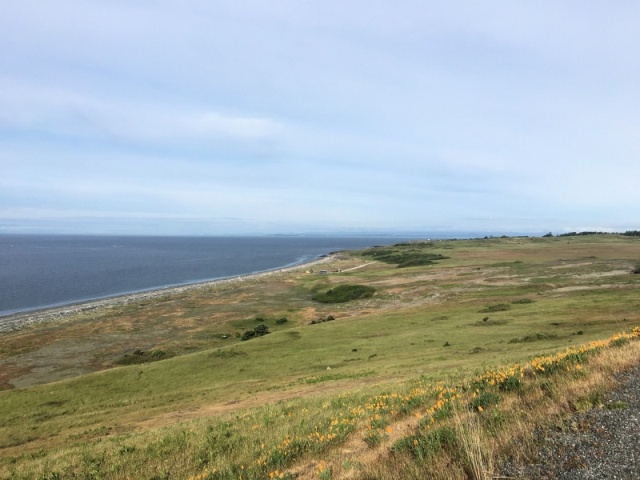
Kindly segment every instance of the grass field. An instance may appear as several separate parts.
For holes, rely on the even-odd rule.
[[[459,465],[459,478],[477,478],[460,439],[473,438],[473,429],[493,429],[497,439],[517,423],[525,436],[529,425],[513,410],[494,406],[528,402],[542,395],[555,413],[596,404],[608,384],[604,374],[638,360],[635,337],[563,365],[562,376],[541,376],[522,371],[523,381],[514,391],[477,391],[487,402],[474,405],[472,384],[484,373],[525,365],[535,357],[552,358],[557,352],[632,330],[640,324],[640,275],[633,273],[640,259],[640,239],[612,234],[545,238],[499,238],[411,243],[384,252],[384,261],[376,260],[375,250],[334,255],[325,265],[328,275],[296,271],[172,295],[150,302],[89,312],[2,336],[0,359],[0,478],[249,478],[424,478],[426,456],[437,474],[439,462]],[[313,297],[341,286],[371,286],[375,295],[341,303],[320,303]],[[242,333],[264,324],[271,333],[241,342]],[[118,367],[126,355],[161,360]],[[486,471],[492,457],[483,446],[477,454]],[[506,451],[506,440],[496,441],[492,452]],[[584,388],[579,398],[568,388]],[[443,423],[433,430],[425,420]],[[482,423],[477,424],[478,406],[482,408]]]

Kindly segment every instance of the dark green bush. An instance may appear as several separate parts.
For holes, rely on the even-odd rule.
[[[531,299],[527,298],[521,298],[523,299],[519,299],[511,301],[511,304],[528,304],[533,303],[535,302]]]
[[[374,294],[376,290],[372,287],[361,285],[350,285],[340,285],[325,292],[316,293],[312,298],[316,301],[323,303],[342,303],[358,299],[371,298]]]
[[[398,268],[402,268],[416,266],[431,265],[437,260],[449,258],[440,254],[428,253],[413,249],[408,250],[404,248],[400,249],[378,248],[374,248],[363,251],[362,255],[372,257],[380,261],[391,264],[397,264]]]
[[[421,256],[419,257],[410,258],[398,264],[398,268],[406,268],[410,267],[419,266],[431,265],[435,263],[433,260]]]
[[[276,320],[276,324],[280,325],[288,322],[288,319],[285,317],[283,317]]]
[[[329,315],[326,317],[315,320],[312,320],[310,323],[313,325],[331,321],[335,320],[335,317],[333,315]]]
[[[244,332],[241,337],[241,341],[246,341],[256,336],[255,331],[251,330],[248,330]]]
[[[269,333],[267,325],[261,324],[259,325],[258,325],[254,328],[254,332],[259,335],[264,335],[268,333]]]
[[[241,341],[245,341],[253,338],[269,334],[270,333],[267,326],[262,324],[256,326],[253,330],[249,330],[244,332],[241,337]]]

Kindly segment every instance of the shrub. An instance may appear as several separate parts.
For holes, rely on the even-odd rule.
[[[276,324],[280,325],[288,322],[288,319],[285,317],[283,317],[276,320]]]
[[[370,256],[385,263],[393,264],[397,264],[399,268],[428,265],[435,263],[435,261],[450,258],[440,254],[428,253],[414,250],[396,249],[373,248],[367,250],[362,253],[363,256]]]
[[[434,261],[428,258],[424,258],[423,256],[418,256],[420,257],[411,258],[404,261],[398,264],[397,268],[405,268],[409,267],[420,266],[431,265],[435,263]]]
[[[376,290],[372,287],[361,285],[347,285],[340,285],[323,293],[318,293],[313,296],[313,300],[323,303],[342,303],[358,299],[371,298],[374,294]]]
[[[256,336],[254,331],[252,330],[248,330],[243,333],[240,339],[242,340],[240,341],[245,341],[255,337]]]
[[[549,334],[542,332],[536,332],[522,337],[510,339],[508,343],[524,343],[531,342],[549,339],[557,336],[554,334]]]
[[[267,326],[262,324],[256,326],[253,330],[249,330],[244,332],[241,337],[241,341],[245,341],[253,338],[269,334],[270,333]]]
[[[634,274],[640,274],[640,263],[637,263],[633,269],[632,272]]]
[[[264,335],[269,333],[267,325],[261,324],[259,325],[258,325],[254,328],[254,332],[258,335]]]
[[[312,320],[310,323],[313,325],[331,321],[335,320],[335,317],[333,315],[329,315],[326,317],[315,320]]]
[[[121,365],[128,365],[139,364],[157,361],[167,358],[173,357],[173,354],[160,350],[145,352],[141,351],[140,349],[136,349],[131,355],[126,354],[115,362],[116,364]]]
[[[521,298],[523,299],[519,299],[511,301],[511,304],[528,304],[533,303],[535,302],[531,299],[527,298]]]

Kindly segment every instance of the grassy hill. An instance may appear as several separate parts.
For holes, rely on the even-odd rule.
[[[640,257],[640,239],[614,235],[586,235],[573,237],[487,239],[412,243],[333,256],[322,266],[329,274],[308,273],[305,269],[176,293],[152,301],[81,312],[57,321],[2,335],[0,358],[0,477],[31,478],[360,478],[424,478],[427,462],[437,475],[440,462],[462,478],[477,478],[461,439],[474,437],[471,427],[517,438],[507,427],[516,420],[518,408],[498,407],[547,398],[551,416],[537,403],[541,419],[598,403],[607,373],[638,360],[636,335],[608,344],[594,344],[567,360],[553,355],[640,326],[640,275],[633,273]],[[503,372],[517,386],[502,389],[479,380],[488,372]],[[476,457],[485,467],[510,448],[497,440],[490,453],[481,449]],[[535,356],[563,366],[554,376],[536,372]],[[316,301],[328,292],[368,292],[337,303]],[[262,325],[271,333],[242,341],[243,333]]]

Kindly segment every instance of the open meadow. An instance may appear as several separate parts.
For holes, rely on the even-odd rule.
[[[0,478],[208,479],[247,478],[488,478],[506,456],[527,461],[534,427],[559,424],[568,412],[606,405],[606,391],[613,386],[612,374],[640,361],[640,277],[640,237],[602,234],[539,238],[519,237],[415,242],[333,255],[320,264],[263,276],[166,293],[154,299],[84,310],[0,336]]]

